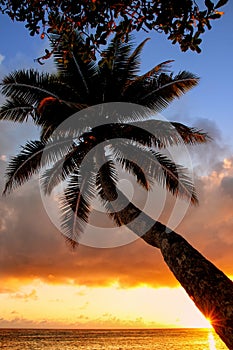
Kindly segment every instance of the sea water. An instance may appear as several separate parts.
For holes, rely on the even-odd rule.
[[[185,350],[221,350],[228,349],[215,333],[213,330],[205,329],[154,329],[120,330],[66,330],[44,329],[0,329],[0,349],[15,350],[97,350],[103,349],[110,350]]]

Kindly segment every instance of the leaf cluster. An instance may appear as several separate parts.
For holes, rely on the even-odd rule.
[[[0,0],[0,11],[8,15],[13,20],[24,22],[31,35],[40,34],[42,39],[47,35],[54,34],[58,35],[60,40],[68,42],[68,50],[72,49],[75,39],[74,31],[77,30],[85,34],[85,44],[80,48],[84,56],[95,58],[96,52],[101,46],[106,44],[109,35],[113,33],[118,35],[121,40],[128,42],[129,34],[134,31],[143,31],[148,32],[152,30],[166,34],[168,38],[173,44],[178,43],[182,51],[190,49],[199,53],[200,51],[201,35],[205,32],[206,28],[211,30],[211,21],[221,17],[223,12],[217,10],[229,1],[227,0],[219,0],[216,4],[209,0],[204,0],[202,11],[195,1],[187,0],[113,0],[109,1],[97,0],[82,0],[78,1],[74,0],[24,0],[18,1]],[[48,58],[52,54],[47,50],[42,58]]]

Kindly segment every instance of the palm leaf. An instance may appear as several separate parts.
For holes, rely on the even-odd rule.
[[[144,95],[142,94],[137,103],[145,105],[158,111],[162,109],[167,107],[169,103],[173,101],[176,98],[178,98],[191,89],[197,85],[200,79],[195,75],[184,70],[174,77],[174,79],[172,75],[169,76],[163,73],[156,79],[152,80],[151,83],[144,87]]]
[[[80,104],[68,104],[56,99],[52,97],[48,97],[43,99],[42,100],[37,109],[37,123],[41,128],[41,138],[48,139],[52,134],[59,126],[63,122],[75,113],[84,108],[84,106]],[[58,129],[61,130],[61,127]]]
[[[60,41],[58,46],[56,40],[52,42],[53,55],[55,59],[55,63],[57,67],[60,77],[65,81],[70,82],[72,86],[79,86],[82,90],[82,95],[84,95],[83,92],[88,95],[90,92],[93,77],[97,74],[97,66],[94,60],[84,61],[81,48],[84,46],[84,41],[81,34],[78,32],[76,32],[76,39],[75,39],[72,52],[66,50],[66,42],[63,40]],[[64,53],[67,52],[67,54]]]
[[[40,168],[41,164],[42,155],[45,148],[45,143],[38,141],[29,141],[22,149],[22,151],[16,156],[12,158],[8,166],[6,173],[7,180],[3,194],[5,194],[20,186],[32,177],[32,175],[36,173]]]
[[[211,137],[206,133],[199,129],[195,128],[189,127],[181,123],[175,122],[171,122],[171,123],[175,128],[181,137],[183,142],[186,144],[206,143],[206,142],[211,140]]]
[[[142,128],[140,127],[141,123],[132,123],[128,124],[120,123],[111,123],[107,124],[104,124],[93,128],[90,133],[99,141],[97,142],[102,142],[106,140],[117,139],[125,138],[140,143],[145,146],[152,147],[152,145],[156,147],[162,147],[160,139],[153,134],[148,131],[150,129]]]
[[[56,140],[53,140],[47,143],[42,140],[31,141],[27,142],[20,153],[16,156],[12,158],[10,162],[6,171],[6,177],[7,179],[4,191],[4,194],[11,191],[19,186],[23,184],[32,177],[32,175],[39,171],[42,167],[53,162],[62,157],[69,151],[71,143],[70,139],[65,138],[61,139],[61,138]]]
[[[147,83],[152,79],[158,78],[159,74],[167,72],[170,64],[172,62],[174,62],[174,60],[167,60],[157,65],[150,70],[144,74],[140,76],[134,77],[136,78],[132,80],[127,83],[125,87],[124,91],[127,95],[127,90],[128,88],[135,89],[135,87],[137,88],[143,84]],[[144,43],[143,41],[142,45]]]
[[[119,157],[115,160],[120,163],[123,169],[127,171],[129,173],[136,177],[137,182],[145,189],[148,190],[151,188],[151,184],[153,184],[153,180],[148,176],[148,179],[146,176],[144,172],[140,166],[134,161],[124,158],[122,154],[122,157]]]
[[[78,138],[79,133],[74,129],[71,130],[64,130],[64,140],[67,138],[68,145],[71,146],[66,150],[66,154],[62,154],[63,158],[60,160],[55,160],[53,166],[49,169],[46,170],[42,176],[42,186],[45,194],[50,194],[55,187],[67,178],[71,173],[79,168],[83,162],[84,159],[87,155],[93,158],[97,156],[92,152],[97,144],[103,141],[100,139],[96,139],[94,132],[89,132],[82,134],[82,137]],[[63,133],[63,131],[54,134],[59,139]],[[78,142],[74,141],[78,139],[78,140]]]
[[[1,90],[2,94],[13,99],[22,100],[29,105],[34,106],[38,106],[41,101],[45,98],[49,97],[53,97],[55,99],[60,100],[69,105],[72,103],[72,100],[76,100],[79,96],[76,90],[66,82],[59,79],[59,77],[53,74],[45,73],[41,73],[32,69],[28,70],[22,70],[16,71],[10,74],[4,78],[1,84]]]
[[[5,96],[9,97],[18,98],[18,99],[23,98],[28,101],[28,104],[32,104],[38,101],[47,96],[51,96],[56,98],[60,98],[50,90],[48,90],[50,83],[49,85],[51,79],[51,75],[47,73],[40,73],[32,69],[31,69],[29,70],[23,70],[15,71],[7,76],[3,78],[1,85],[1,91]]]
[[[81,233],[83,233],[91,211],[91,202],[95,195],[95,175],[92,171],[87,174],[81,174],[76,170],[71,177],[68,184],[67,188],[64,193],[60,199],[61,221],[62,232],[64,233],[66,237],[68,242],[74,247],[78,244],[78,240]]]
[[[138,73],[140,69],[140,63],[141,65],[140,57],[142,50],[144,47],[144,46],[149,39],[148,37],[147,39],[146,39],[140,43],[132,53],[128,59],[127,66],[126,70],[128,71],[128,79],[131,80],[134,78],[135,78],[136,73]]]
[[[21,123],[27,120],[30,115],[34,118],[34,113],[35,109],[25,101],[16,98],[12,99],[7,99],[4,104],[1,105],[0,110],[0,120],[7,120]]]
[[[190,128],[180,123],[157,120],[152,119],[145,121],[133,122],[128,124],[122,123],[114,123],[104,124],[93,128],[90,133],[102,143],[105,140],[118,139],[122,138],[138,142],[144,146],[160,148],[182,144],[187,144],[204,143],[209,139],[206,133],[204,133],[200,130],[194,128]]]
[[[99,86],[99,96],[100,102],[109,102],[122,101],[122,92],[125,85],[132,73],[128,70],[129,58],[132,45],[128,43],[124,43],[116,36],[110,43],[107,49],[102,52],[102,58],[99,62],[99,72],[98,76]],[[102,100],[100,99],[102,96]]]
[[[72,174],[72,172],[77,171],[81,165],[84,158],[90,150],[89,146],[84,142],[80,142],[79,144],[73,143],[67,153],[63,158],[58,160],[51,168],[46,170],[42,175],[41,180],[42,187],[45,194],[51,194],[52,190],[63,181],[67,179],[68,176]]]
[[[121,165],[125,165],[121,158],[128,159],[137,159],[137,164],[142,170],[145,175],[146,173],[147,180],[152,184],[154,180],[156,181],[174,195],[186,199],[190,200],[192,204],[197,204],[198,201],[194,186],[191,179],[188,175],[187,169],[180,165],[176,164],[166,156],[162,154],[136,144],[125,141],[121,140],[123,141],[117,143],[117,147],[111,146],[111,151],[115,158],[120,160]]]
[[[134,127],[132,129],[132,134],[137,133],[141,136],[142,141],[140,141],[140,137],[134,140],[139,142],[145,146],[151,147],[152,145],[156,147],[161,148],[183,144],[190,144],[205,143],[210,139],[208,135],[201,130],[195,128],[191,128],[181,123],[175,122],[171,122],[160,120],[150,119],[150,120],[134,122],[130,124]],[[130,137],[133,139],[134,136]]]
[[[153,79],[158,76],[162,73],[168,72],[170,65],[170,63],[174,62],[174,60],[167,60],[157,65],[147,72],[141,76],[140,76],[136,79],[135,83],[138,81],[150,81],[148,80]]]
[[[140,145],[133,142],[122,139],[118,139],[116,144],[110,146],[110,151],[116,162],[121,165],[122,169],[135,176],[137,181],[143,188],[147,190],[151,189],[151,185],[154,183],[154,179],[151,175],[151,166],[152,168],[151,162],[145,161],[145,159],[141,159],[143,152],[148,153],[151,159],[151,155],[150,150],[146,147],[142,148]],[[153,160],[154,162],[154,157]]]
[[[101,54],[102,58],[99,62],[99,67],[104,69],[106,73],[106,69],[110,72],[112,76],[121,73],[127,66],[128,68],[128,61],[132,45],[131,43],[126,43],[124,42],[116,35],[111,41],[107,48]]]
[[[117,197],[117,193],[116,186],[118,180],[118,176],[115,165],[113,161],[110,156],[105,155],[104,158],[104,163],[98,170],[97,168],[96,179],[96,185],[97,191],[99,195],[102,200],[114,201]]]
[[[171,161],[168,157],[157,152],[151,151],[152,154],[156,159],[158,163],[157,170],[155,167],[152,176],[156,179],[158,183],[166,187],[167,190],[172,193],[172,195],[181,197],[181,198],[189,200],[192,204],[196,205],[198,204],[198,200],[195,188],[186,168],[182,166]]]
[[[118,200],[118,188],[117,190],[118,174],[115,164],[111,156],[106,154],[102,153],[101,158],[104,163],[100,168],[98,165],[98,160],[95,164],[96,182],[96,189],[102,203],[106,210],[108,215],[112,218],[112,213],[115,213],[114,218],[117,225],[120,226],[123,224],[121,218],[117,214],[116,204]]]

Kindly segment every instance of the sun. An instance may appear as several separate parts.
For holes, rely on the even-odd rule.
[[[204,322],[206,325],[204,328],[212,329],[213,328],[211,323],[211,319],[210,318],[206,318]]]

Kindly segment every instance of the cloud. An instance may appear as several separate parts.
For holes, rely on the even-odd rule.
[[[75,252],[71,251],[65,243],[64,239],[56,228],[52,225],[43,208],[35,182],[28,184],[23,189],[8,197],[2,199],[0,206],[0,216],[5,216],[4,229],[0,234],[0,244],[1,248],[0,263],[0,276],[6,279],[12,277],[26,279],[35,278],[37,277],[54,284],[62,282],[68,283],[72,279],[75,283],[87,285],[108,285],[116,281],[125,286],[131,286],[143,283],[151,283],[158,286],[162,284],[176,284],[175,280],[170,276],[165,274],[166,268],[163,267],[163,263],[159,251],[148,246],[143,242],[139,240],[129,245],[117,248],[107,249],[97,249],[83,246],[79,246]]]
[[[110,285],[116,280],[123,287],[131,287],[145,283],[155,287],[168,285],[175,286],[177,282],[166,266],[159,251],[147,245],[141,239],[122,247],[107,249],[98,249],[80,246],[73,253],[66,245],[63,238],[57,229],[53,227],[44,210],[35,185],[36,181],[11,196],[3,199],[0,208],[0,215],[4,217],[4,229],[0,234],[1,253],[0,258],[0,276],[5,280],[12,277],[24,280],[32,278],[39,278],[48,283],[71,283],[91,286]],[[209,190],[211,178],[199,179],[198,186],[199,190],[203,191],[200,200],[200,206],[189,210],[187,217],[179,227],[179,232],[211,260],[217,263],[225,272],[232,273],[232,219],[233,199],[221,192],[221,182]]]
[[[221,181],[221,187],[224,193],[225,194],[230,196],[233,197],[233,177],[231,176],[225,176],[227,177],[223,177]]]
[[[13,289],[12,289],[8,287],[2,286],[4,287],[0,287],[0,294],[8,294],[13,292]]]
[[[191,157],[193,165],[195,171],[200,175],[208,174],[214,170],[219,170],[217,166],[221,166],[223,159],[231,156],[232,152],[231,148],[225,141],[221,132],[217,127],[216,123],[206,118],[199,118],[191,123],[194,127],[203,131],[206,132],[211,139],[205,144],[197,145],[188,147]]]
[[[233,193],[232,189],[233,181],[233,158],[225,158],[222,162],[218,162],[215,167],[208,176],[199,177],[197,184],[199,195],[200,203],[199,207],[190,209],[186,218],[181,226],[181,230],[186,237],[206,256],[213,261],[228,274],[233,274],[232,267],[233,259],[232,255],[233,245],[233,237],[232,233],[233,225],[233,219],[232,215],[233,207]]]
[[[37,300],[38,298],[37,294],[35,289],[34,288],[31,292],[27,293],[18,292],[14,294],[10,294],[10,298],[15,299],[21,299],[27,302],[27,301],[32,300]]]
[[[110,285],[115,282],[124,287],[132,287],[137,285],[146,284],[156,287],[163,286],[176,286],[178,283],[166,266],[159,250],[148,245],[140,239],[130,244],[121,247],[108,249],[99,249],[82,246],[81,245],[73,252],[68,248],[58,229],[53,226],[44,209],[40,195],[38,181],[34,179],[12,194],[0,199],[0,277],[5,283],[1,288],[7,288],[7,281],[11,278],[27,281],[36,277],[50,284],[69,283],[91,286]],[[199,207],[189,209],[187,214],[177,230],[196,248],[226,273],[232,276],[233,255],[232,257],[233,241],[232,231],[233,225],[232,213],[233,207],[233,200],[231,183],[233,176],[233,159],[229,157],[224,159],[223,154],[230,153],[226,146],[213,143],[213,147],[208,149],[206,163],[211,165],[201,174],[197,165],[197,170],[196,184],[199,195],[200,203]],[[0,145],[4,150],[3,154],[6,154],[7,147],[11,144],[13,138],[3,137],[0,141]],[[0,159],[0,173],[2,179],[6,166],[6,162]],[[3,180],[0,180],[0,190],[3,190]],[[201,163],[202,153],[198,159],[197,164]],[[228,151],[222,153],[222,147]],[[214,163],[208,160],[215,159]]]
[[[12,319],[0,318],[0,327],[9,329],[14,328],[35,328],[48,329],[52,328],[59,329],[105,329],[130,328],[134,329],[139,328],[158,328],[164,325],[157,322],[144,322],[143,318],[139,317],[134,318],[126,320],[123,320],[109,313],[99,317],[90,319],[89,317],[83,314],[80,314],[76,316],[77,321],[73,322],[65,322],[53,320],[33,320],[18,316]]]

